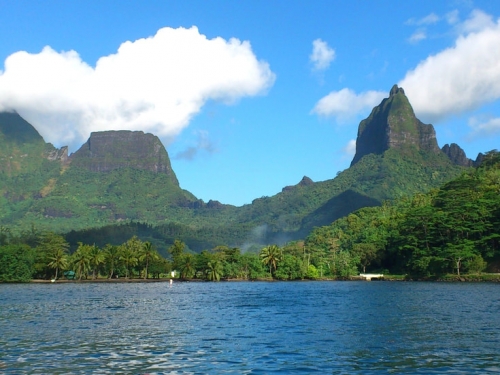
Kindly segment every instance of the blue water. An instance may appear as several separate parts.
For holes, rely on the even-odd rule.
[[[0,373],[9,374],[320,374],[477,374],[500,373],[500,285],[483,283],[325,282],[222,282],[216,283],[149,283],[115,284],[91,283],[6,285],[0,283]]]

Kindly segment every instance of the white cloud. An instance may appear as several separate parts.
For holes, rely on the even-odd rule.
[[[417,29],[408,39],[408,41],[413,44],[416,43],[420,42],[422,40],[426,39],[427,37],[426,31],[422,29]]]
[[[466,34],[474,32],[479,32],[485,29],[495,27],[495,23],[491,15],[489,15],[482,11],[477,9],[472,11],[471,16],[461,24],[460,23],[458,29],[462,34]]]
[[[458,36],[454,46],[429,57],[423,61],[414,69],[407,72],[406,77],[397,84],[404,89],[418,117],[427,122],[432,122],[479,107],[484,104],[500,98],[500,22],[493,23],[490,17],[479,11],[474,11],[469,18],[461,26],[464,33]]]
[[[83,62],[77,52],[73,51],[59,53],[46,46],[38,55],[21,51],[13,54],[6,59],[4,72],[0,72],[0,110],[14,110],[33,124],[46,140],[59,145],[68,144],[76,146],[84,142],[92,131],[127,129],[151,132],[165,139],[172,139],[187,126],[190,120],[208,100],[219,100],[230,104],[243,97],[261,94],[274,84],[275,76],[266,62],[259,61],[253,53],[249,42],[236,39],[225,40],[221,38],[208,39],[195,27],[188,29],[161,28],[154,36],[122,44],[116,54],[101,57],[94,68]]]
[[[353,139],[348,142],[348,143],[342,150],[344,154],[349,157],[353,157],[355,156],[356,148],[356,141],[357,140]]]
[[[312,113],[322,116],[335,118],[339,122],[344,122],[355,117],[360,114],[372,109],[372,108],[380,103],[383,98],[387,96],[387,93],[376,91],[369,91],[356,94],[353,90],[346,88],[339,91],[333,91],[326,96],[320,99],[312,111]]]
[[[314,70],[324,70],[328,68],[330,64],[335,58],[335,50],[329,47],[327,43],[320,39],[313,40],[313,50],[310,56],[310,60],[314,65]]]
[[[500,133],[500,118],[483,118],[473,117],[469,119],[469,126],[472,130],[471,135],[470,133],[470,138],[475,138],[488,136]]]
[[[430,13],[430,14],[422,18],[418,19],[412,18],[404,22],[408,25],[414,25],[418,26],[425,25],[433,24],[437,23],[440,19],[441,18],[434,13]]]
[[[449,23],[447,24],[453,25],[457,24],[459,21],[459,11],[455,9],[455,10],[452,11],[447,13],[445,16],[446,20]]]

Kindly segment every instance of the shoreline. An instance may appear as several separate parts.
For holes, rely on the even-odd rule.
[[[436,278],[414,279],[410,279],[399,277],[393,277],[389,276],[379,279],[375,279],[368,281],[362,277],[356,276],[346,279],[318,279],[314,280],[310,279],[293,280],[257,279],[253,280],[241,279],[221,279],[220,282],[284,282],[297,281],[308,282],[323,281],[340,282],[345,281],[384,282],[496,282],[500,282],[500,274],[486,274],[482,275],[476,275],[452,276]],[[197,279],[182,279],[160,278],[150,278],[146,279],[138,278],[101,279],[87,279],[77,280],[59,279],[55,281],[40,279],[34,279],[26,283],[45,284],[68,283],[157,283],[168,283],[172,280],[177,283],[194,282],[214,282],[212,281]]]

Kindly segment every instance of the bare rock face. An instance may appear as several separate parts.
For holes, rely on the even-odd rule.
[[[468,158],[467,157],[464,151],[461,147],[454,143],[450,145],[447,144],[443,146],[442,150],[454,164],[466,167],[470,167],[475,165],[474,161]]]
[[[356,153],[351,163],[351,166],[357,163],[363,156],[374,153],[381,154],[391,148],[397,148],[401,149],[409,146],[413,146],[420,150],[436,153],[441,152],[437,143],[435,131],[432,125],[423,124],[420,120],[417,119],[411,106],[402,88],[395,85],[391,89],[389,98],[385,98],[378,106],[373,109],[369,117],[361,122],[359,126],[356,145]]]
[[[70,156],[70,161],[73,166],[82,167],[94,172],[107,172],[126,167],[150,171],[156,173],[164,173],[170,176],[175,184],[178,185],[178,181],[171,167],[170,159],[166,150],[160,140],[154,135],[140,131],[105,131],[101,132],[93,132],[87,142],[77,151]]]
[[[46,158],[51,161],[55,161],[58,160],[62,163],[65,164],[68,160],[68,146],[64,146],[59,149],[54,149],[52,150],[47,152],[47,154]]]

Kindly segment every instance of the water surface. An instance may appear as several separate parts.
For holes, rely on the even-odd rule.
[[[323,374],[473,374],[500,373],[500,285],[483,283],[323,282],[222,282],[218,283],[143,283],[111,284],[98,283],[42,284],[0,284],[0,373],[11,374]]]

